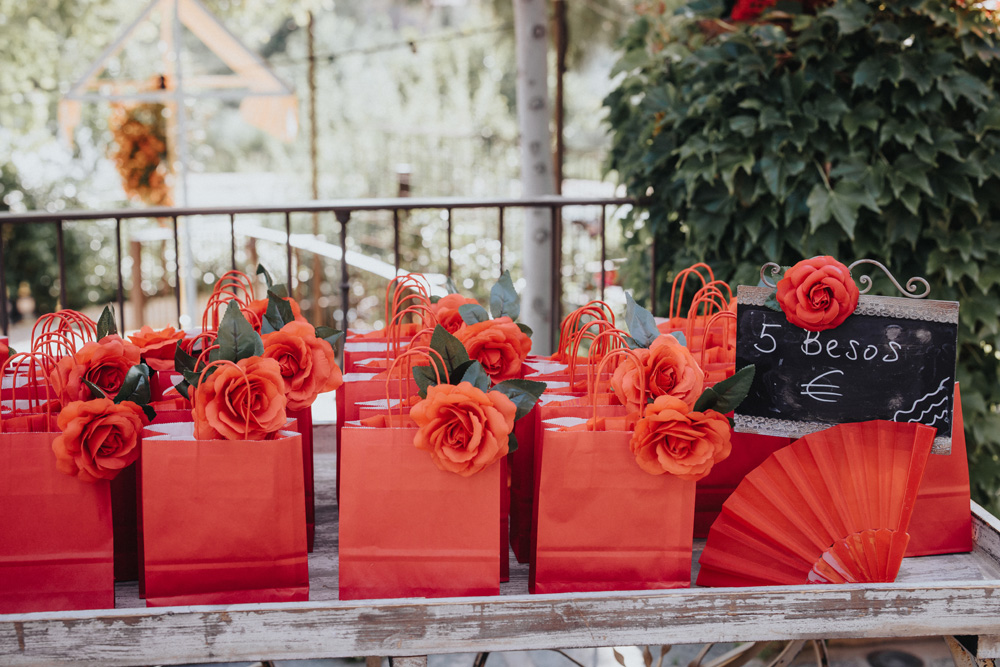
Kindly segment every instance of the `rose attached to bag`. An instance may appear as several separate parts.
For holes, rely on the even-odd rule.
[[[777,301],[791,324],[810,331],[821,331],[837,327],[852,314],[858,305],[859,291],[847,267],[830,256],[820,256],[799,262],[789,269],[777,285]]]
[[[153,370],[166,372],[173,370],[175,353],[178,342],[183,339],[185,335],[183,331],[177,331],[172,327],[167,327],[161,330],[157,331],[148,326],[143,326],[137,333],[128,336],[129,340],[138,347],[142,358]]]
[[[414,444],[417,448],[428,452],[439,469],[465,476],[473,475],[509,453],[508,440],[513,428],[517,407],[508,397],[498,391],[484,392],[467,382],[456,385],[441,384],[428,388],[427,397],[412,408],[410,414],[419,428]]]
[[[86,401],[92,397],[92,392],[87,383],[93,384],[105,394],[113,396],[119,392],[130,369],[140,363],[140,352],[139,347],[121,338],[116,334],[109,334],[94,342],[85,343],[75,354],[60,358],[50,375],[52,386],[63,405],[76,401]]]
[[[656,337],[648,349],[638,348],[634,350],[642,365],[641,370],[630,364],[620,364],[615,371],[611,381],[614,391],[621,403],[633,410],[641,410],[639,375],[642,371],[649,395],[654,399],[661,396],[672,396],[685,402],[690,408],[704,390],[705,374],[687,347],[671,334],[663,334]]]
[[[293,321],[287,323],[277,331],[263,334],[264,358],[277,360],[286,385],[287,406],[290,411],[305,409],[312,405],[319,393],[336,390],[343,382],[342,373],[336,362],[336,353],[332,345],[315,335],[315,329],[307,322]]]
[[[662,395],[646,407],[643,418],[638,421],[630,442],[630,448],[641,468],[647,472],[655,475],[669,473],[687,481],[696,481],[708,475],[714,465],[728,457],[731,450],[731,428],[725,416],[713,410],[693,412],[684,400],[668,395]]]
[[[476,300],[457,293],[451,293],[441,298],[430,306],[430,311],[440,325],[453,334],[467,325],[459,310],[462,305],[479,305]]]
[[[279,363],[272,359],[250,357],[233,363],[224,361],[214,362],[220,364],[212,374],[199,383],[193,394],[195,434],[196,439],[259,440],[269,439],[286,424],[286,407],[285,388]]]
[[[144,426],[145,416],[141,407],[129,400],[116,404],[112,399],[100,398],[87,401],[76,401],[68,403],[59,414],[57,422],[61,433],[53,442],[52,447],[60,471],[88,482],[113,479],[126,467],[134,462],[139,456],[139,436]]]

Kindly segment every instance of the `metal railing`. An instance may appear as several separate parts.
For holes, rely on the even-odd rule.
[[[283,238],[286,249],[288,285],[292,285],[292,248],[291,217],[293,213],[333,214],[339,224],[341,325],[346,331],[350,301],[350,274],[347,257],[349,230],[352,214],[363,211],[392,212],[392,252],[396,271],[400,270],[400,235],[402,214],[421,209],[441,210],[446,223],[447,245],[447,275],[451,277],[453,269],[453,211],[461,209],[492,209],[496,211],[496,237],[500,242],[500,273],[504,268],[504,236],[505,212],[511,209],[548,209],[550,216],[552,247],[552,303],[559,309],[562,295],[562,210],[569,206],[591,206],[600,208],[600,295],[603,299],[606,282],[604,269],[607,258],[605,231],[608,208],[636,204],[636,200],[625,197],[581,197],[544,196],[531,198],[476,199],[451,197],[338,200],[314,201],[290,205],[232,207],[161,207],[87,211],[31,212],[0,215],[0,239],[6,225],[35,224],[52,224],[56,227],[59,288],[59,302],[64,308],[67,301],[67,280],[64,247],[64,224],[68,222],[113,220],[115,224],[115,266],[117,277],[117,296],[121,329],[125,329],[125,285],[122,267],[122,235],[124,222],[133,219],[156,219],[169,221],[177,260],[179,259],[178,219],[205,216],[229,216],[231,265],[237,269],[237,216],[275,214],[284,216],[285,228]],[[176,302],[178,322],[181,317],[181,263],[175,260]],[[4,269],[6,257],[4,246],[0,243],[0,291],[6,300],[8,295]],[[0,308],[0,327],[6,336],[9,329],[7,307]],[[558,322],[561,316],[557,311],[554,321]]]

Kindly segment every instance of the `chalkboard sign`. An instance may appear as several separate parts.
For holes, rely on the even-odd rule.
[[[856,312],[836,328],[819,332],[806,331],[789,323],[784,313],[763,305],[774,289],[742,286],[738,287],[736,368],[754,364],[757,369],[750,393],[735,412],[735,431],[795,437],[827,428],[832,424],[880,419],[923,423],[938,428],[933,452],[950,453],[957,347],[958,303],[862,295]]]

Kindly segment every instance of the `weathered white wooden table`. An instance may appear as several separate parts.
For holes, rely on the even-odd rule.
[[[119,585],[115,610],[0,615],[0,665],[138,665],[353,656],[418,656],[441,653],[820,638],[864,638],[977,635],[979,658],[1000,657],[1000,522],[973,503],[976,550],[968,554],[906,559],[895,584],[707,589],[550,595],[527,594],[527,567],[511,560],[511,581],[502,585],[500,597],[389,600],[340,602],[337,598],[336,513],[333,498],[334,454],[321,451],[316,454],[317,520],[316,552],[310,557],[310,602],[255,605],[143,608],[134,584]]]

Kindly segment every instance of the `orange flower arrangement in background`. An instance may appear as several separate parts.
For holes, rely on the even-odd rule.
[[[131,105],[113,104],[109,126],[114,139],[114,147],[110,154],[122,179],[123,187],[128,197],[152,206],[169,206],[173,204],[171,189],[165,177],[170,170],[168,162],[166,124],[163,114],[164,105],[149,102]]]

